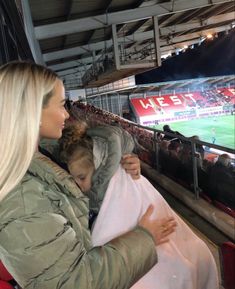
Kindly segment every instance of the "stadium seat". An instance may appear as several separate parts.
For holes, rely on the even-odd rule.
[[[13,280],[13,278],[9,273],[1,261],[0,262],[0,289],[14,289],[14,287],[7,281]]]
[[[231,242],[226,242],[222,244],[221,248],[222,260],[222,264],[224,281],[224,285],[225,289],[234,289],[235,287],[235,244]]]
[[[0,259],[0,280],[8,281],[13,279],[13,278],[9,272],[7,270],[1,261]]]
[[[231,208],[216,200],[214,200],[214,205],[221,210],[228,214],[234,218],[235,218],[235,210],[234,210]]]
[[[14,289],[14,288],[11,284],[6,281],[0,280],[0,289]]]

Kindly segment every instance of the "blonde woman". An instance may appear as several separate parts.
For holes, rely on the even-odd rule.
[[[57,139],[61,137],[63,128],[68,115],[64,107],[65,100],[63,82],[51,71],[38,65],[24,62],[13,62],[0,68],[0,177],[0,259],[21,287],[25,289],[95,289],[128,288],[156,264],[157,260],[155,245],[166,241],[168,235],[174,230],[175,222],[170,218],[160,221],[151,217],[152,211],[151,206],[146,212],[134,229],[112,240],[103,246],[92,248],[91,237],[88,228],[88,199],[78,188],[70,175],[49,158],[37,151],[37,145],[40,138]],[[133,158],[129,158],[124,166],[132,172],[139,169],[138,163]]]

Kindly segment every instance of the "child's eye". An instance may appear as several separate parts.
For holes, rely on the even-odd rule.
[[[85,180],[85,176],[77,176],[77,179],[82,181]]]

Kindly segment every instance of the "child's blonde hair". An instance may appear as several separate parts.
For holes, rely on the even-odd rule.
[[[83,121],[79,121],[70,125],[63,130],[62,136],[59,141],[60,157],[61,161],[68,164],[74,161],[82,161],[82,164],[90,167],[94,167],[93,148],[93,143],[91,137],[87,136],[86,132],[88,128],[88,124]]]

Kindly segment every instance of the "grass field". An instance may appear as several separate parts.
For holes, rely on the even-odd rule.
[[[198,135],[202,141],[212,143],[212,138],[214,135],[215,139],[215,144],[235,149],[235,115],[227,115],[225,116],[221,116],[211,117],[200,119],[189,120],[180,122],[170,123],[171,130],[178,131],[187,137],[194,135]],[[163,129],[163,124],[153,126],[157,129]]]

